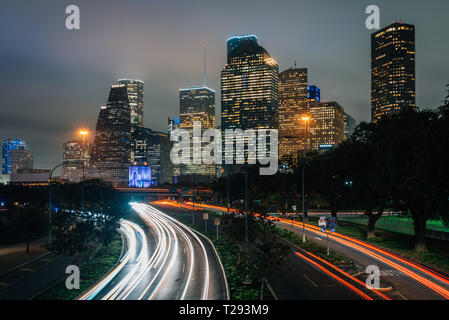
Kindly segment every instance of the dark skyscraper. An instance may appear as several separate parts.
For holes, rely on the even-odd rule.
[[[384,116],[399,111],[405,107],[416,107],[415,82],[415,26],[401,23],[394,23],[371,35],[371,91],[372,122],[376,122]]]
[[[132,128],[135,127],[143,127],[144,113],[144,83],[139,80],[125,79],[121,79],[117,81],[118,84],[122,84],[126,86],[129,101],[131,116],[130,120]]]
[[[93,149],[91,156],[91,164],[97,169],[108,171],[111,177],[111,182],[117,186],[127,186],[128,182],[128,169],[130,161],[131,141],[131,124],[130,120],[131,114],[127,88],[125,84],[112,85],[106,107],[102,105],[97,123]]]

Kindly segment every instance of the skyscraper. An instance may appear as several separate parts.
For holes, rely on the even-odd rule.
[[[126,84],[116,84],[111,87],[107,105],[101,107],[100,113],[98,118],[94,143],[91,155],[91,164],[96,168],[107,171],[110,173],[112,183],[117,186],[128,186],[128,169],[130,161],[131,141],[131,114],[127,88]]]
[[[308,77],[307,68],[297,69],[291,68],[279,74],[279,157],[283,162],[288,158],[295,162],[299,151],[305,149],[305,123],[301,120],[303,116],[309,113],[309,108],[307,91]]]
[[[172,183],[173,177],[173,165],[170,159],[171,144],[169,136],[165,133],[153,131],[149,141],[147,155],[148,153],[148,162],[151,168],[152,174],[152,185],[160,185],[166,183]]]
[[[222,130],[239,128],[243,130],[250,129],[278,129],[278,86],[279,82],[278,67],[277,63],[262,46],[258,45],[258,40],[255,35],[231,37],[227,41],[227,63],[221,72],[221,101],[222,109],[221,128]],[[267,149],[272,150],[268,141]],[[236,160],[234,148],[234,162]]]
[[[311,123],[310,130],[311,148],[314,150],[322,150],[334,148],[337,145],[345,140],[344,127],[344,109],[337,102],[333,101],[334,102],[323,102],[315,103],[310,106]]]
[[[371,35],[371,95],[372,121],[375,122],[379,120],[384,116],[399,111],[405,107],[416,107],[415,80],[415,26],[401,23],[394,23],[386,27]]]
[[[83,140],[73,140],[67,142],[63,144],[63,178],[73,182],[78,182],[82,180],[83,170],[85,175],[87,171],[89,164],[90,157],[89,152],[91,148],[91,142],[85,142],[83,147]]]
[[[16,173],[20,169],[33,169],[34,159],[32,155],[29,151],[28,147],[25,141],[17,139],[10,138],[3,142],[2,165],[2,174],[7,174]]]
[[[215,128],[215,91],[205,86],[198,87],[191,87],[179,90],[180,104],[180,128],[192,130],[194,121],[200,121],[203,129]]]
[[[228,52],[227,63],[221,73],[222,109],[222,129],[238,128],[243,129],[270,129],[278,127],[278,86],[279,80],[277,63],[268,53],[263,47],[259,45],[255,36],[244,36],[242,37],[235,37],[228,39]]]
[[[179,93],[180,101],[180,128],[187,130],[193,135],[193,130],[194,122],[200,122],[202,132],[208,129],[215,128],[215,91],[205,86],[200,86],[198,87],[191,87],[184,89],[180,89]],[[211,177],[215,175],[215,166],[203,164],[199,165],[192,164],[190,165],[180,165],[180,176],[188,176],[194,174],[197,176],[197,181],[208,181]],[[191,156],[191,161],[193,164],[193,153]]]
[[[122,84],[126,86],[129,101],[131,116],[130,115],[131,126],[131,130],[135,127],[143,127],[144,113],[144,83],[139,80],[125,79],[121,79],[117,81],[118,84]]]

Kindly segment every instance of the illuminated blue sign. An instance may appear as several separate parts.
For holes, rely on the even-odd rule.
[[[150,187],[151,183],[151,167],[147,166],[130,166],[129,169],[129,187],[140,188],[146,188]]]
[[[307,89],[307,98],[310,99],[314,100],[318,102],[320,102],[320,90],[318,87],[314,86],[308,86]]]
[[[334,145],[332,144],[320,144],[319,146],[319,150],[330,150],[334,148]]]

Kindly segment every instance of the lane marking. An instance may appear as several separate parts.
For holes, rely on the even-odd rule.
[[[303,255],[298,252],[295,252],[296,256],[297,255],[318,268],[326,274],[330,276],[356,293],[366,300],[374,300],[374,299],[370,297],[343,279],[332,273],[325,268],[319,264]]]
[[[313,287],[318,287],[318,285],[305,274],[303,276],[315,286]]]
[[[23,267],[25,268],[21,268],[19,269],[20,271],[33,272],[36,270],[34,269],[29,268]]]

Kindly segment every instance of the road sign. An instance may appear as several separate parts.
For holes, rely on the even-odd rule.
[[[206,213],[203,213],[203,218],[204,220],[208,220],[208,213],[204,212]]]
[[[337,226],[337,221],[335,217],[331,217],[329,222],[328,223],[329,230],[332,234],[333,233],[337,230],[335,230]]]
[[[321,228],[321,232],[326,232],[326,228],[327,224],[326,217],[320,217],[320,218],[318,222],[318,226]]]
[[[220,218],[215,218],[214,220],[214,224],[215,226],[219,226],[220,224]]]

